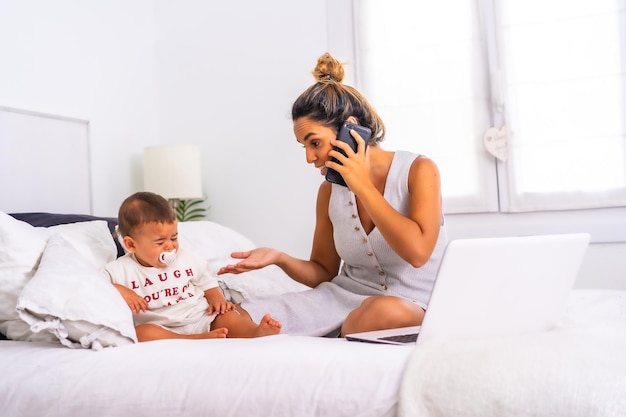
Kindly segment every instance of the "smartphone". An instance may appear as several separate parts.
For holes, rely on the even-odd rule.
[[[362,137],[365,142],[366,149],[369,140],[372,134],[369,128],[355,124],[346,122],[341,127],[338,134],[337,139],[349,145],[354,152],[357,152],[357,143],[350,133],[350,130],[355,130]],[[345,182],[339,173],[329,167],[325,177],[327,181],[341,185],[346,186]],[[347,156],[345,152],[338,147],[334,147],[334,150],[341,152],[345,156]],[[336,158],[332,158],[332,161],[341,164]]]

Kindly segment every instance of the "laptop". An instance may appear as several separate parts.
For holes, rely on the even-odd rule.
[[[462,239],[451,241],[445,249],[422,325],[395,329],[350,334],[346,335],[346,340],[355,341],[404,345],[419,344],[429,341],[450,340],[509,335],[548,330],[557,324],[563,312],[589,243],[590,237],[587,233],[566,234],[513,237]]]

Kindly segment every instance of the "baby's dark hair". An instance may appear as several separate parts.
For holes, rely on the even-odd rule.
[[[165,198],[157,194],[149,192],[138,192],[126,198],[120,207],[118,214],[118,233],[122,236],[128,236],[135,228],[148,223],[173,223],[176,219],[176,214],[173,208]]]
[[[295,121],[302,117],[307,117],[337,131],[350,116],[355,117],[359,125],[367,127],[372,130],[372,137],[368,144],[373,145],[383,140],[385,136],[385,127],[382,120],[363,94],[350,86],[343,84],[344,74],[343,65],[328,53],[324,53],[318,60],[313,72],[316,82],[302,93],[296,100],[292,107],[292,120]]]

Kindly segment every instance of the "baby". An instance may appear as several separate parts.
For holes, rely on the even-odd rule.
[[[128,253],[124,256],[107,264],[105,268],[112,282],[132,311],[137,337],[140,342],[163,339],[196,339],[238,337],[257,337],[278,334],[282,325],[267,313],[258,324],[252,321],[247,314],[242,315],[237,306],[227,301],[223,295],[216,279],[210,271],[207,262],[191,252],[179,247],[176,214],[165,198],[151,192],[138,192],[128,197],[121,205],[118,216],[118,229]]]

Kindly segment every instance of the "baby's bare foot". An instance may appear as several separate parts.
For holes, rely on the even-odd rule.
[[[213,338],[225,338],[227,337],[228,329],[226,328],[218,328],[202,334],[202,338],[210,339]]]
[[[257,336],[263,336],[274,335],[279,334],[282,326],[282,324],[276,320],[274,320],[269,314],[265,314],[261,320],[257,328]]]

